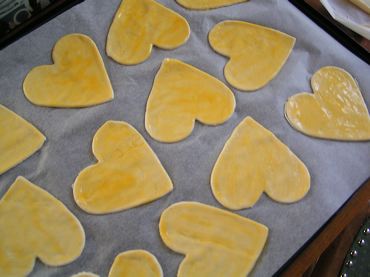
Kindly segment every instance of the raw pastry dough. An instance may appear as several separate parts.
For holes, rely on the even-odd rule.
[[[20,163],[30,156],[42,147],[46,139],[43,134],[28,122],[13,112],[2,105],[0,105],[0,174],[1,174]]]
[[[100,277],[100,276],[93,273],[87,272],[82,272],[75,274],[70,277]]]
[[[36,105],[52,107],[84,107],[103,103],[113,99],[113,90],[102,59],[94,42],[88,36],[80,34],[70,34],[61,38],[56,44],[53,50],[52,56],[54,63],[53,65],[45,65],[36,67],[31,70],[26,77],[23,84],[24,94],[29,101]]]
[[[226,276],[241,277],[245,277],[251,270],[262,251],[268,235],[268,227],[251,220],[229,212],[210,206],[195,202],[179,202],[171,206],[164,211],[161,216],[159,225],[160,235],[165,244],[173,250],[186,256],[179,267],[177,276],[180,277],[190,276],[195,277],[222,277]]]
[[[175,59],[165,59],[155,78],[152,90],[149,96],[146,109],[145,120],[145,127],[149,134],[155,139],[162,142],[175,142],[183,139],[190,135],[194,127],[196,119],[205,124],[214,125],[220,124],[228,120],[233,113],[235,108],[235,99],[231,90],[222,82],[210,75],[192,66]]]
[[[295,154],[272,133],[259,124],[250,117],[246,117],[235,129],[225,145],[214,167],[211,177],[211,185],[213,193],[216,198],[221,204],[230,209],[240,209],[252,207],[258,200],[264,191],[274,200],[285,203],[289,203],[297,201],[304,197],[310,188],[310,176],[306,167]]]
[[[25,276],[32,271],[36,257],[49,266],[60,266],[70,263],[79,257],[84,247],[85,241],[85,236],[83,228],[77,218],[65,207],[63,203],[44,190],[22,177],[18,177],[0,201],[0,276],[14,277]]]
[[[75,181],[73,188],[74,199],[79,206],[88,213],[99,214],[109,213],[127,209],[155,200],[170,192],[173,188],[171,180],[155,154],[140,134],[132,126],[125,122],[107,121],[97,132],[94,137],[92,147],[93,152],[98,161],[98,163],[88,167],[81,171]]]
[[[370,0],[349,0],[361,9],[367,13],[370,14]]]
[[[108,34],[106,50],[107,54],[116,61],[122,64],[129,65],[137,64],[142,62],[149,58],[153,45],[165,49],[173,49],[178,47],[185,43],[189,37],[190,33],[190,28],[185,18],[173,11],[153,0],[123,0],[114,18]]]
[[[176,0],[179,4],[185,7],[190,9],[201,10],[217,8],[231,5],[244,2],[246,2],[249,0]]]
[[[314,94],[308,93],[300,93],[293,96],[288,100],[285,106],[285,114],[288,121],[294,128],[303,133],[312,136],[327,139],[356,141],[370,140],[370,119],[368,111],[360,90],[357,83],[349,73],[338,67],[328,66],[320,69],[312,76],[311,85]]]
[[[230,84],[238,89],[246,91],[251,91],[259,89],[264,86],[276,76],[286,61],[295,43],[295,38],[276,30],[259,25],[241,21],[223,21],[215,26],[209,33],[209,41],[212,48],[217,52],[230,58],[224,69],[224,73],[225,77]]]
[[[110,270],[108,277],[162,277],[163,275],[162,269],[160,265],[155,256],[147,251],[141,250],[131,250],[119,254],[115,259]]]

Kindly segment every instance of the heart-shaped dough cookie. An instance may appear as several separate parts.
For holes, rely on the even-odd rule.
[[[249,0],[176,0],[179,4],[186,8],[190,9],[199,10],[204,10],[209,9],[218,8],[248,1]]]
[[[24,94],[29,101],[36,105],[52,107],[61,107],[66,108],[91,106],[109,101],[114,97],[112,87],[102,59],[94,42],[88,36],[80,34],[70,34],[61,38],[56,44],[53,50],[52,56],[54,64],[35,67],[29,72],[24,81],[23,86]]]
[[[360,90],[357,83],[349,73],[340,68],[329,66],[320,69],[311,77],[311,86],[314,94],[308,93],[300,93],[289,98],[285,106],[285,114],[286,118],[292,127],[305,134],[319,138],[339,140],[357,141],[370,140],[370,119],[368,111]]]
[[[162,277],[163,275],[161,266],[155,256],[149,252],[144,250],[131,250],[129,251],[123,252],[116,256],[109,273],[109,277]]]
[[[220,124],[228,120],[233,113],[235,108],[235,99],[231,90],[222,82],[208,74],[194,67],[175,59],[165,59],[162,64],[160,69],[156,75],[152,89],[148,99],[145,117],[145,127],[149,134],[155,139],[162,142],[174,142],[182,140],[191,134],[196,120],[209,125],[215,125]]]
[[[230,209],[240,209],[252,207],[258,200],[264,191],[274,200],[285,203],[291,203],[299,200],[305,196],[310,187],[310,176],[306,167],[296,155],[272,133],[250,117],[246,117],[235,129],[225,145],[214,167],[211,177],[211,185],[213,193],[216,198],[221,204]]]
[[[119,63],[127,65],[139,64],[149,58],[153,45],[165,49],[173,49],[178,47],[185,43],[189,37],[190,33],[190,28],[185,18],[173,11],[153,0],[123,0],[114,18],[108,34],[106,50],[107,55]]]
[[[127,209],[155,200],[170,192],[173,188],[171,180],[155,154],[138,131],[126,122],[108,121],[97,131],[94,137],[92,147],[93,152],[98,161],[98,163],[88,167],[81,171],[75,181],[73,188],[74,198],[79,207],[89,213],[96,214],[110,213]]]
[[[229,212],[210,206],[195,202],[180,202],[174,204],[165,210],[161,216],[159,225],[160,235],[165,244],[174,251],[186,255],[179,267],[177,277],[191,276],[208,277],[223,277],[227,276],[240,277],[244,277],[250,272],[262,251],[268,235],[268,227],[251,220]]]
[[[241,21],[223,21],[215,26],[209,33],[209,41],[212,48],[217,52],[230,58],[224,69],[224,74],[227,81],[234,87],[243,91],[253,91],[261,88],[276,76],[286,61],[295,43],[295,38],[276,30],[259,25]]]
[[[20,163],[26,159],[42,147],[46,139],[41,132],[28,122],[7,108],[0,104],[0,174],[1,174]]]
[[[83,228],[77,218],[65,207],[63,203],[44,190],[22,177],[18,177],[0,201],[0,276],[14,277],[25,276],[31,272],[36,258],[38,258],[44,263],[50,266],[61,266],[72,262],[80,256],[85,244],[85,236]]]

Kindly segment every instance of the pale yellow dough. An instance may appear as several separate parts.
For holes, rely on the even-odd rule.
[[[309,190],[310,186],[310,176],[306,167],[298,157],[271,132],[258,123],[250,117],[246,117],[235,129],[225,145],[214,167],[211,177],[211,185],[213,193],[217,200],[225,207],[235,210],[252,207],[258,200],[264,191],[274,200],[285,203],[291,203],[299,200],[303,198]]]
[[[165,49],[173,49],[178,47],[185,43],[189,37],[190,33],[190,28],[185,18],[157,2],[153,0],[123,0],[114,18],[108,34],[106,49],[107,55],[116,61],[122,64],[129,65],[137,64],[142,62],[149,58],[153,45]]]
[[[370,0],[350,0],[350,1],[364,11],[370,15]]]
[[[23,85],[24,94],[29,101],[36,105],[52,107],[72,108],[73,107],[84,107],[104,103],[114,98],[113,90],[107,73],[103,61],[95,44],[88,36],[81,34],[70,34],[61,38],[56,44],[53,50],[52,56],[54,63],[53,65],[44,65],[33,68],[28,74],[25,79]]]
[[[235,99],[231,90],[223,83],[214,77],[192,66],[178,60],[172,59],[165,59],[162,63],[161,67],[156,76],[154,82],[147,104],[145,118],[145,127],[149,134],[155,139],[162,142],[174,142],[182,140],[191,134],[196,120],[209,125],[215,125],[223,123],[229,119],[233,113],[235,108]]]
[[[170,192],[173,188],[171,180],[155,154],[138,131],[126,122],[111,121],[107,121],[97,132],[94,137],[92,147],[93,152],[98,161],[98,163],[88,167],[81,171],[75,181],[73,188],[74,198],[79,207],[89,213],[96,214],[110,213],[127,209],[155,200]]]
[[[115,259],[110,270],[108,277],[163,277],[162,269],[160,265],[155,256],[148,252],[143,250],[132,250],[120,253]]]
[[[248,1],[249,0],[176,0],[179,4],[189,9],[200,10],[204,10],[209,9],[218,8]]]
[[[46,191],[28,181],[22,177],[18,177],[5,194],[0,201],[0,276],[14,277],[25,276],[31,272],[36,258],[38,258],[45,264],[51,266],[61,266],[70,263],[75,260],[80,256],[85,244],[85,234],[82,226],[76,217],[58,200]]]
[[[292,50],[295,43],[295,38],[277,30],[246,22],[240,21],[231,21],[227,20],[217,24],[209,33],[209,42],[212,48],[217,52],[230,58],[224,69],[224,74],[227,81],[236,88],[243,91],[251,91],[259,89],[264,86],[276,76],[286,61]]]
[[[229,212],[203,204],[195,202],[179,202],[171,206],[164,211],[161,216],[159,225],[160,235],[165,244],[174,251],[185,255],[185,258],[180,265],[178,271],[177,277],[223,277],[228,276],[239,277],[245,277],[253,268],[264,247],[268,234],[268,227],[251,220]]]
[[[98,275],[93,273],[87,272],[82,272],[75,274],[70,277],[101,277]]]
[[[297,130],[307,135],[320,138],[327,139],[354,141],[359,141],[370,140],[370,119],[368,111],[360,90],[357,83],[349,73],[338,67],[328,66],[320,69],[311,77],[311,86],[314,93],[300,93],[289,98],[285,106],[285,115],[289,123]]]
[[[4,106],[0,104],[0,174],[1,174],[20,163],[30,156],[42,147],[46,139],[41,132],[28,122]]]

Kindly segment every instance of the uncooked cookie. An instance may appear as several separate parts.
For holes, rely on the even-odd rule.
[[[295,38],[277,30],[246,22],[240,21],[231,21],[227,20],[217,24],[209,33],[209,41],[211,46],[214,50],[222,55],[226,56],[230,59],[227,63],[224,69],[224,73],[225,77],[230,84],[236,88],[243,91],[253,91],[263,87],[277,75],[289,56],[295,43]]]
[[[123,0],[114,18],[108,34],[106,50],[107,55],[119,63],[127,65],[131,65],[140,63],[148,59],[151,53],[153,45],[165,49],[173,49],[178,47],[185,43],[189,37],[190,33],[190,28],[185,18],[168,8],[153,0]]]
[[[32,271],[36,258],[48,266],[61,266],[72,262],[80,256],[85,244],[85,236],[83,228],[77,218],[65,207],[63,203],[44,190],[22,177],[18,177],[0,201],[0,247],[1,251],[0,260],[0,276],[14,277],[25,276]]]
[[[285,203],[291,203],[299,200],[303,198],[309,190],[310,186],[310,176],[306,167],[293,152],[272,133],[250,117],[246,117],[235,129],[225,145],[214,167],[211,177],[211,183],[212,191],[215,197],[223,206],[234,210],[252,207],[258,200],[264,191],[274,200]]]
[[[149,134],[155,139],[162,142],[174,142],[182,140],[191,134],[196,120],[209,125],[215,125],[223,123],[229,119],[233,113],[235,108],[235,99],[231,90],[223,83],[214,77],[192,66],[178,60],[172,59],[165,59],[162,64],[155,78],[152,90],[149,96],[146,109],[145,120],[145,127]]]
[[[264,247],[268,234],[268,228],[261,224],[233,213],[229,212],[203,204],[195,202],[180,202],[172,205],[163,212],[161,216],[159,225],[160,235],[164,243],[174,251],[185,255],[185,259],[180,264],[177,275],[179,277],[195,276],[204,277],[223,277],[227,276],[240,277],[245,277],[253,268]]]
[[[107,121],[96,133],[93,140],[92,149],[94,154],[99,162],[82,170],[76,179],[73,188],[74,198],[79,207],[89,213],[96,214],[102,214],[120,211],[141,205],[157,199],[170,192],[173,188],[171,180],[155,154],[138,131],[126,122],[111,121]]]
[[[120,253],[115,259],[110,270],[108,277],[162,277],[163,275],[162,269],[156,257],[147,251],[143,250],[131,250],[124,252]]]
[[[204,10],[209,9],[218,8],[248,1],[249,0],[175,0],[181,5],[189,9],[200,10]]]
[[[0,174],[1,174],[25,160],[42,147],[46,139],[41,132],[28,122],[4,106],[0,104]]]
[[[55,64],[49,65],[44,65],[33,68],[28,74],[25,79],[23,85],[24,94],[29,101],[36,105],[52,107],[70,108],[75,107],[85,107],[100,104],[109,101],[114,97],[112,87],[102,59],[94,42],[88,36],[81,34],[70,34],[61,38],[56,44],[53,50],[52,57]]]
[[[292,127],[305,134],[311,136],[326,139],[354,141],[359,141],[370,140],[370,119],[368,111],[357,82],[353,78],[348,72],[338,67],[328,66],[320,69],[311,77],[311,86],[314,93],[300,93],[289,98],[285,106],[285,114],[286,118]]]

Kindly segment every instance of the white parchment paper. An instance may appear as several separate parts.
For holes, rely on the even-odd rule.
[[[370,67],[348,51],[312,22],[287,1],[275,0],[260,0],[208,11],[191,11],[183,8],[171,0],[158,0],[188,18],[192,32],[189,40],[184,46],[172,51],[155,49],[149,60],[137,66],[121,66],[104,55],[107,32],[120,0],[86,0],[16,42],[0,52],[0,103],[8,107],[34,124],[46,135],[47,141],[42,149],[20,165],[0,176],[0,196],[2,196],[18,175],[24,176],[48,191],[61,200],[82,222],[87,236],[86,245],[81,257],[69,265],[52,268],[37,261],[31,276],[67,276],[82,271],[91,271],[106,277],[115,256],[122,251],[143,248],[153,253],[162,265],[165,276],[176,276],[178,266],[183,257],[167,248],[159,238],[158,223],[161,212],[171,204],[183,200],[191,200],[221,207],[212,195],[209,183],[212,168],[225,142],[234,128],[247,114],[271,130],[301,158],[311,172],[311,190],[302,201],[290,205],[280,204],[263,195],[255,207],[237,213],[267,225],[270,229],[270,234],[265,248],[253,272],[252,276],[272,276],[325,222],[370,175],[370,142],[335,142],[308,137],[292,129],[284,118],[283,107],[287,97],[302,91],[311,92],[309,81],[312,74],[320,68],[327,65],[339,66],[350,72],[358,81],[368,107],[370,103]],[[222,125],[214,127],[197,124],[191,136],[179,143],[165,144],[152,140],[144,129],[144,110],[153,79],[162,60],[167,57],[178,58],[203,70],[224,81],[223,70],[226,59],[212,51],[207,40],[208,31],[217,23],[227,19],[243,20],[275,28],[296,37],[297,41],[292,53],[279,75],[268,85],[255,93],[243,93],[233,88],[236,99],[236,111],[229,121]],[[87,166],[95,162],[91,149],[92,136],[104,122],[111,119],[127,121],[138,129],[159,157],[174,183],[174,192],[152,203],[126,211],[102,216],[90,215],[80,210],[73,201],[71,186],[79,172]],[[59,109],[38,107],[27,101],[22,93],[22,82],[28,71],[36,65],[51,63],[51,50],[55,42],[62,36],[73,32],[83,33],[92,37],[97,44],[104,60],[115,92],[115,98],[112,102],[84,109]]]

